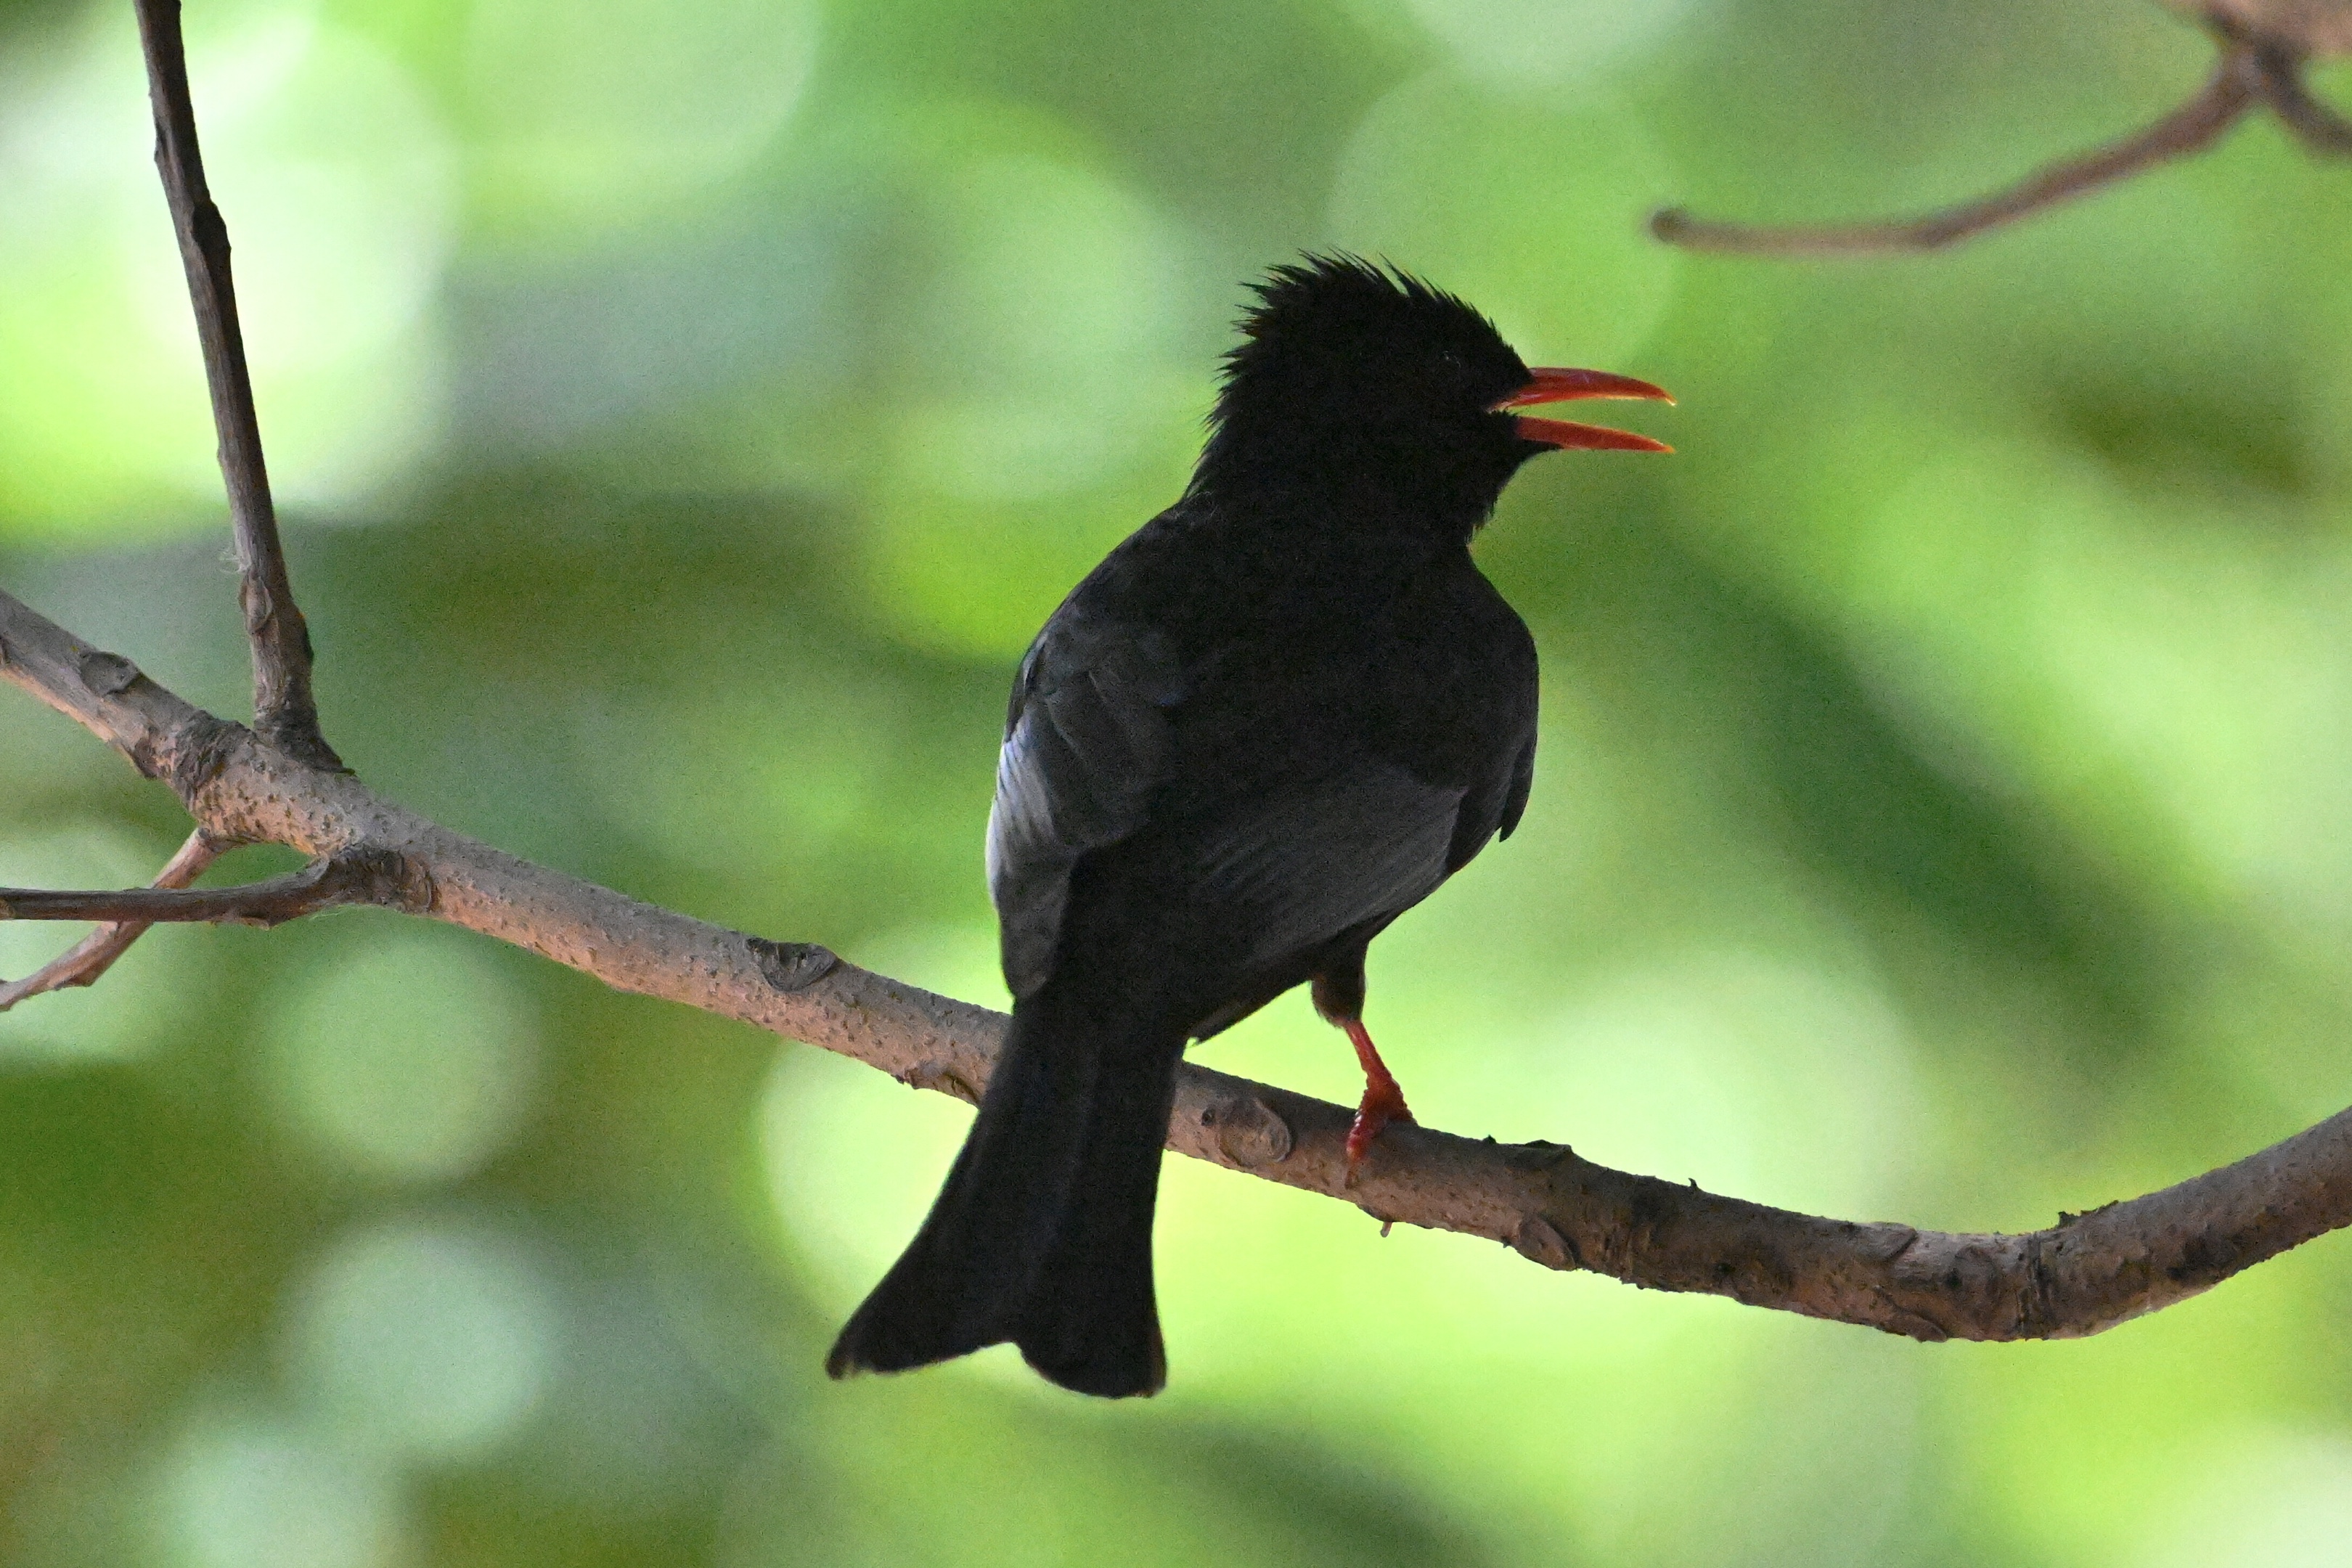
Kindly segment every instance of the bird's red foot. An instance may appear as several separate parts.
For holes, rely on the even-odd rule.
[[[1360,1020],[1344,1020],[1342,1024],[1355,1047],[1366,1079],[1366,1089],[1346,1142],[1346,1183],[1351,1185],[1365,1152],[1382,1129],[1394,1121],[1412,1124],[1413,1119],[1398,1083],[1387,1068]]]

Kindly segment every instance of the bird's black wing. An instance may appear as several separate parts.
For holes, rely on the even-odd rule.
[[[1508,838],[1523,815],[1532,786],[1535,742],[1531,723],[1525,742],[1517,749],[1509,772],[1495,775],[1466,795],[1448,855],[1447,873],[1460,869],[1479,853],[1491,838]]]
[[[1424,782],[1399,765],[1368,761],[1272,797],[1241,803],[1197,828],[1188,868],[1194,899],[1239,948],[1234,956],[1241,973],[1279,970],[1289,961],[1365,924],[1383,923],[1426,897],[1446,878],[1465,790]]]
[[[1171,710],[1186,695],[1182,670],[1166,637],[1150,626],[1057,613],[1027,653],[1013,687],[987,835],[986,859],[991,893],[1000,916],[1003,963],[1008,984],[1016,996],[1026,995],[1048,978],[1067,900],[1070,875],[1080,857],[1133,836],[1146,825],[1153,795],[1167,776],[1171,750]]]
[[[1496,837],[1507,838],[1520,821],[1531,793],[1536,745],[1531,727],[1528,737],[1517,753]]]

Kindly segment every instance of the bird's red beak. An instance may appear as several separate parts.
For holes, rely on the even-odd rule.
[[[1675,401],[1669,394],[1654,384],[1630,377],[1585,369],[1538,368],[1532,371],[1530,382],[1518,392],[1492,405],[1493,412],[1576,399],[1604,398]],[[1672,447],[1645,436],[1598,426],[1519,416],[1515,422],[1520,437],[1559,448],[1672,452]]]

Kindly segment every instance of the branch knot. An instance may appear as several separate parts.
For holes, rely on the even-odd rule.
[[[1214,1133],[1220,1151],[1239,1168],[1247,1169],[1277,1163],[1290,1155],[1295,1137],[1288,1123],[1265,1100],[1254,1095],[1237,1094],[1213,1101],[1200,1112],[1200,1125]]]
[[[792,994],[803,991],[820,981],[840,963],[836,954],[818,943],[780,942],[755,935],[743,938],[763,979],[777,992]]]

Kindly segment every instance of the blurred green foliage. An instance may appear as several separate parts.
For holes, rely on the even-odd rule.
[[[978,847],[1011,660],[1069,583],[1181,487],[1243,279],[1310,244],[1381,251],[1490,310],[1531,360],[1601,364],[1672,385],[1674,459],[1554,458],[1515,486],[1481,550],[1543,644],[1546,741],[1527,826],[1382,941],[1371,974],[1379,1033],[1430,1121],[1851,1217],[2018,1230],[2231,1160],[2344,1103],[2352,973],[2352,182],[2252,123],[2216,153],[1946,258],[1805,266],[1673,256],[1640,237],[1649,205],[1797,220],[1923,207],[2142,121],[2200,79],[2206,46],[2136,0],[1879,8],[1812,0],[1044,0],[1017,9],[954,0],[201,0],[187,16],[207,157],[233,232],[262,405],[332,739],[369,782],[461,830],[645,896],[982,1000],[999,995]],[[1094,1407],[1038,1385],[1003,1351],[916,1377],[831,1386],[815,1371],[828,1331],[905,1238],[967,1114],[856,1066],[593,984],[467,935],[352,912],[276,931],[159,931],[101,984],[0,1016],[0,1557],[40,1568],[839,1563],[2335,1564],[2352,1529],[2352,1249],[2326,1239],[2154,1319],[2076,1345],[1941,1348],[1541,1271],[1460,1237],[1377,1231],[1349,1208],[1171,1160],[1159,1237],[1174,1384],[1150,1405]],[[240,713],[245,679],[201,382],[160,196],[127,5],[0,5],[0,583],[200,702]],[[106,886],[143,879],[185,829],[171,802],[63,720],[0,700],[0,882]],[[1215,1046],[1219,1065],[1347,1099],[1350,1058],[1294,998]],[[6,927],[0,973],[29,969],[73,933]],[[263,875],[284,857],[247,850],[215,876]]]

